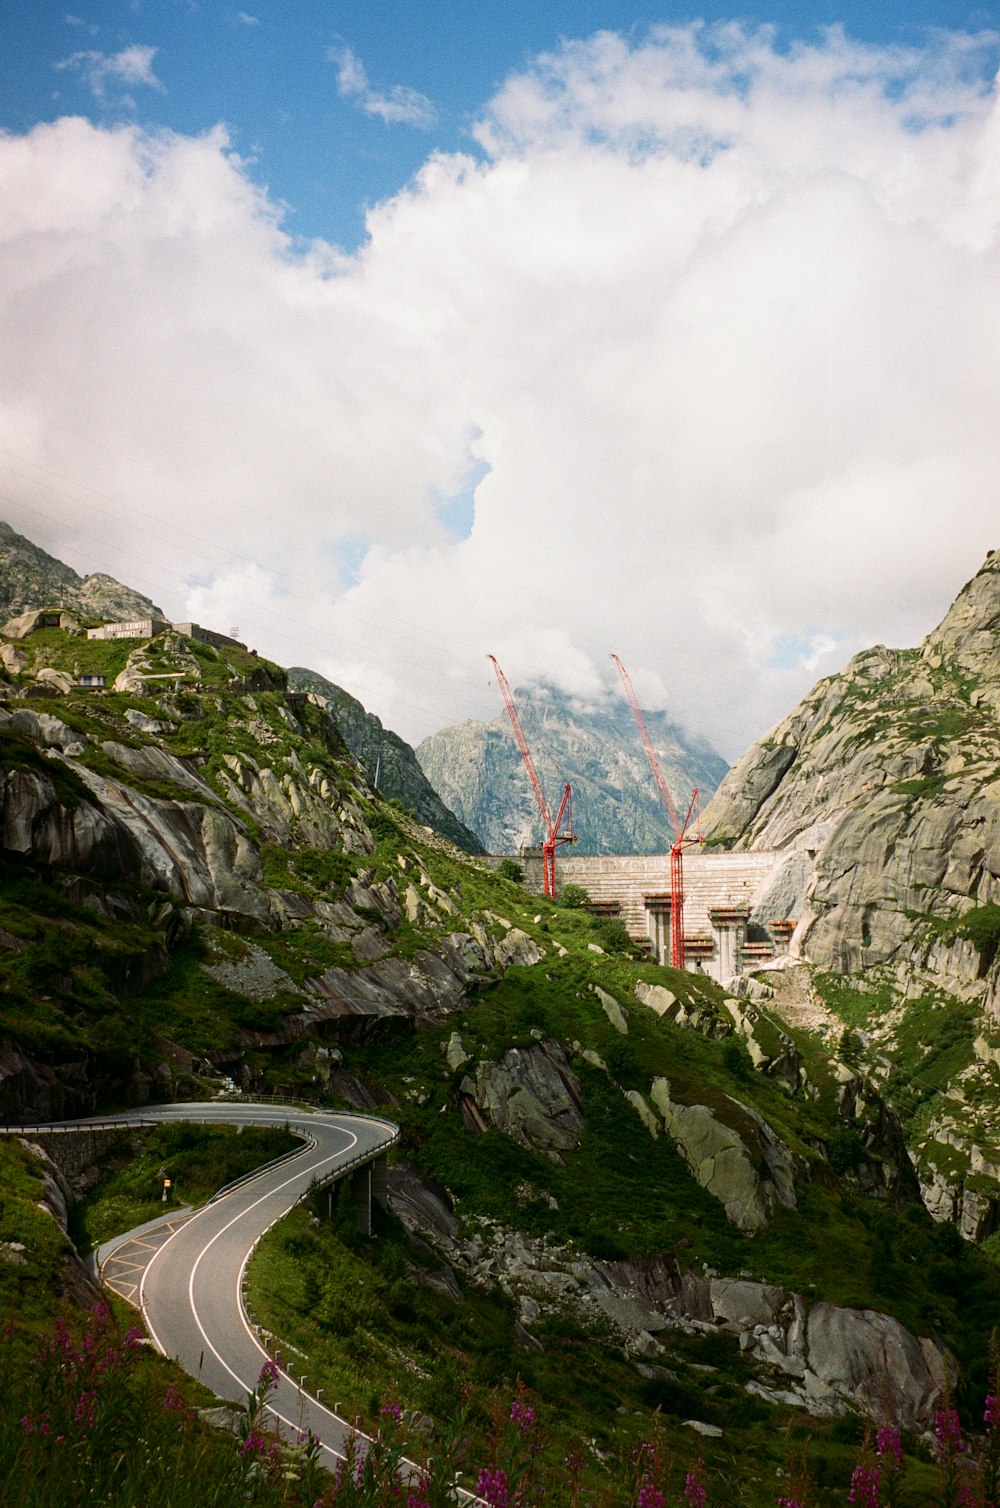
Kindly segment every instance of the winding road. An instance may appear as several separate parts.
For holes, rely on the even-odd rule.
[[[268,1355],[247,1314],[242,1293],[247,1263],[262,1235],[304,1198],[312,1186],[329,1184],[384,1155],[399,1139],[399,1129],[390,1121],[283,1104],[219,1101],[158,1105],[111,1116],[37,1126],[4,1128],[5,1134],[34,1135],[181,1121],[196,1123],[286,1127],[305,1138],[305,1146],[237,1181],[196,1211],[177,1213],[108,1242],[97,1253],[97,1267],[106,1279],[112,1270],[123,1275],[156,1346],[222,1399],[241,1402],[255,1385]],[[325,1464],[333,1465],[353,1431],[351,1425],[310,1395],[289,1368],[282,1367],[267,1405],[276,1425],[290,1438],[310,1430],[321,1443]]]

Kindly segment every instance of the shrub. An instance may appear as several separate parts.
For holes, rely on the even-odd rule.
[[[497,867],[497,873],[500,877],[518,884],[524,884],[524,873],[523,866],[516,860],[510,857],[504,857]]]
[[[589,894],[583,886],[570,882],[563,887],[558,899],[560,904],[564,907],[574,909],[580,909],[586,905],[589,900]]]

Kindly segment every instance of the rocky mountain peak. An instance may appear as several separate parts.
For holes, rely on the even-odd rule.
[[[921,652],[926,662],[936,667],[950,662],[957,669],[985,684],[979,687],[981,701],[1000,710],[1000,550],[989,552],[981,569],[963,588],[939,625],[925,640]]]
[[[574,824],[581,854],[667,852],[674,835],[649,768],[630,710],[622,695],[582,703],[549,684],[516,689],[518,707],[544,790],[554,813],[564,783],[572,784]],[[500,706],[492,721],[467,721],[429,736],[419,746],[416,754],[429,780],[455,813],[481,837],[490,853],[508,853],[541,840],[539,815],[506,711]],[[703,740],[689,734],[662,711],[646,712],[650,733],[677,806],[685,810],[695,783],[705,799],[716,788],[726,769],[725,761]]]
[[[165,617],[164,611],[143,594],[103,573],[95,573],[84,577],[18,533],[6,522],[0,521],[0,622],[35,608],[59,606],[72,609],[85,616],[120,621],[136,618]]]

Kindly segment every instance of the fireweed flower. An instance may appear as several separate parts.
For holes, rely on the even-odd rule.
[[[479,1473],[477,1484],[477,1494],[484,1499],[491,1508],[510,1508],[509,1480],[506,1471],[501,1468],[494,1470],[482,1468]]]
[[[859,1508],[879,1508],[878,1499],[879,1480],[877,1472],[864,1464],[854,1468],[847,1502]]]
[[[934,1422],[934,1431],[939,1459],[947,1455],[961,1454],[964,1450],[958,1413],[953,1409],[943,1409],[936,1412]]]
[[[778,1508],[802,1508],[798,1498],[793,1496],[781,1496],[778,1500]]]
[[[267,1454],[267,1440],[260,1431],[253,1429],[249,1433],[240,1448],[240,1455],[245,1458],[255,1454]]]
[[[664,1493],[647,1480],[640,1485],[636,1500],[636,1508],[665,1508],[665,1497]]]
[[[529,1405],[525,1404],[519,1399],[515,1399],[512,1403],[510,1413],[510,1421],[516,1425],[523,1437],[531,1429],[535,1422],[535,1411]]]
[[[686,1476],[684,1491],[684,1499],[695,1508],[704,1508],[708,1500],[708,1493],[698,1473],[689,1471]]]
[[[92,1391],[85,1391],[81,1393],[74,1414],[75,1422],[82,1424],[86,1430],[92,1428],[95,1421],[96,1414],[97,1394]]]
[[[995,1394],[988,1394],[985,1400],[984,1413],[984,1424],[989,1432],[993,1432],[1000,1423],[1000,1398]]]
[[[400,1422],[402,1417],[402,1410],[399,1404],[391,1403],[383,1406],[380,1411],[380,1417],[393,1420],[395,1422]]]
[[[877,1431],[876,1438],[876,1452],[879,1458],[887,1458],[901,1464],[905,1461],[900,1431],[894,1426],[884,1426]]]

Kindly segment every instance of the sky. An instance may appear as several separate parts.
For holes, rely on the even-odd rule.
[[[665,710],[731,760],[861,647],[919,643],[994,546],[1000,485],[1000,7],[918,0],[834,6],[778,0],[766,10],[600,0],[442,3],[114,0],[60,7],[41,0],[0,1],[0,517],[81,572],[105,571],[150,594],[172,618],[230,630],[279,663],[307,665],[341,684],[411,743],[448,724],[503,711],[486,656],[494,653],[515,686],[546,680],[588,703],[623,694],[609,652],[620,653],[646,706]]]

